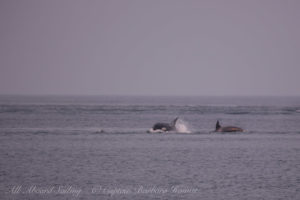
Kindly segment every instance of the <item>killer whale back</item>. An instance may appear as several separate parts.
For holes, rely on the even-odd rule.
[[[217,120],[216,127],[215,131],[218,132],[243,132],[243,129],[238,127],[233,126],[229,126],[223,127],[220,125],[219,121],[218,122]]]
[[[222,129],[222,132],[243,132],[243,129],[242,129],[238,127],[231,126],[227,126],[227,127],[220,128]]]
[[[172,128],[169,124],[165,123],[156,123],[155,125],[154,123],[153,130],[162,130],[164,128],[167,130],[171,130]]]
[[[178,119],[178,117],[176,117],[170,124],[166,123],[159,123],[153,124],[155,125],[151,128],[154,130],[161,130],[165,129],[165,131],[169,131],[177,129],[176,128],[175,126]]]

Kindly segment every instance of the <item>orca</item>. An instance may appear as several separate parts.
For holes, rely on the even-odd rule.
[[[217,121],[216,126],[215,132],[243,132],[244,130],[242,128],[231,126],[222,127],[219,122],[220,121]]]
[[[170,131],[176,131],[176,123],[178,119],[178,117],[177,117],[170,123],[155,123],[152,128],[153,131],[159,131],[163,132]]]

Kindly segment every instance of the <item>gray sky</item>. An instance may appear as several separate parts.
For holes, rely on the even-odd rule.
[[[105,0],[23,0],[0,0],[0,94],[96,94],[161,95],[300,95],[300,0],[217,0],[121,0],[117,1]]]

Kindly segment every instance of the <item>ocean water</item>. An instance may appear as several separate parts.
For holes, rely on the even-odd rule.
[[[299,199],[300,195],[300,97],[179,97],[175,96],[165,97],[103,96],[0,96],[0,199],[142,199],[206,199],[211,200],[222,199],[226,200],[237,199]],[[183,133],[146,133],[157,122],[170,122],[178,115]],[[222,125],[232,125],[242,127],[246,132],[225,134],[212,132],[218,119]]]

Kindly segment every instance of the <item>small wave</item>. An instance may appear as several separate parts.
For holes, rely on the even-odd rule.
[[[0,112],[1,113],[15,113],[13,114],[18,113],[26,114],[33,113],[34,111],[34,109],[30,107],[26,108],[27,107],[18,107],[4,106],[6,107],[2,106],[1,105]]]
[[[245,115],[250,114],[250,112],[246,112],[245,110],[245,112],[241,111],[237,111],[235,112],[228,112],[225,114],[234,115]]]

